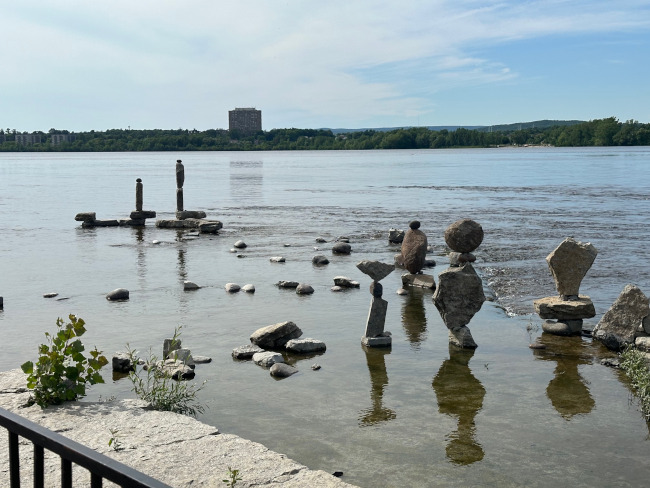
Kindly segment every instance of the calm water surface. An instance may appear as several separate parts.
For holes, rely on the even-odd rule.
[[[482,150],[230,153],[0,154],[0,292],[5,304],[0,323],[5,343],[0,368],[11,369],[36,356],[36,348],[57,318],[74,312],[89,323],[85,343],[111,353],[129,345],[143,353],[160,353],[162,340],[181,324],[183,343],[197,354],[212,356],[213,363],[197,366],[197,381],[208,380],[200,396],[207,408],[201,419],[222,429],[260,442],[315,469],[345,472],[343,480],[366,487],[419,486],[641,486],[650,475],[648,431],[621,374],[598,363],[609,352],[586,338],[541,337],[548,349],[531,352],[526,325],[541,323],[532,313],[532,299],[556,294],[544,257],[567,236],[593,243],[600,252],[580,291],[593,297],[598,315],[586,325],[594,325],[628,282],[650,292],[646,244],[650,238],[650,148],[559,149],[525,148]],[[455,220],[468,217],[482,223],[486,237],[477,252],[477,267],[494,302],[487,302],[469,325],[479,347],[474,353],[449,350],[446,329],[426,290],[401,297],[393,293],[401,284],[398,270],[384,280],[384,296],[389,302],[387,326],[394,336],[392,349],[363,351],[360,342],[370,301],[369,279],[354,267],[362,258],[391,262],[399,247],[387,243],[388,228],[407,228],[409,220],[420,219],[438,265],[428,272],[436,275],[446,267],[444,229]],[[192,237],[182,232],[156,229],[152,220],[144,229],[120,228],[82,229],[73,218],[78,211],[96,211],[98,218],[126,218],[135,205],[135,178],[144,179],[144,208],[158,211],[158,218],[172,218],[175,207],[174,164],[179,156],[185,163],[184,205],[225,223],[221,235]],[[312,358],[287,357],[301,372],[280,382],[252,363],[232,361],[230,349],[245,344],[255,328],[286,320],[296,321],[306,336],[325,340],[328,350]],[[94,386],[88,399],[131,396],[129,380],[114,380],[105,371],[106,385]],[[310,283],[317,291],[303,298],[273,285],[283,279]],[[361,281],[361,289],[336,294],[329,290],[338,274]],[[331,256],[331,242],[342,234],[349,237],[354,251],[351,256]],[[228,282],[255,284],[257,293],[228,295],[222,288]],[[120,286],[132,291],[129,302],[109,303],[104,294]],[[228,251],[239,238],[248,244],[243,260]],[[314,254],[327,254],[331,263],[322,269],[311,266]],[[182,283],[188,278],[204,288],[184,293]],[[285,256],[286,264],[269,263],[271,256]],[[55,291],[63,300],[42,298],[43,293]],[[319,235],[329,243],[315,243]]]

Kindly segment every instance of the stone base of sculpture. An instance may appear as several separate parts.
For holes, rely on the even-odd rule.
[[[421,274],[416,274],[406,273],[401,276],[403,287],[411,286],[434,290],[436,289],[436,286],[433,275]]]

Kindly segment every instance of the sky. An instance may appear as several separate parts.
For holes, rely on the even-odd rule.
[[[650,123],[650,1],[634,0],[426,0],[330,0],[317,2],[304,0],[132,0],[80,1],[23,0],[3,3],[0,13],[0,127],[25,131],[63,129],[78,131],[117,129],[195,129],[228,128],[228,111],[240,106],[261,109],[263,128],[373,128],[406,126],[491,125],[539,120],[590,120],[609,117]]]

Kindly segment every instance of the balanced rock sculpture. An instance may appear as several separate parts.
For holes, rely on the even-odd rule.
[[[463,219],[452,224],[445,230],[445,241],[452,251],[459,254],[450,263],[450,267],[439,274],[439,284],[433,296],[433,301],[449,331],[449,343],[462,348],[477,348],[476,344],[467,325],[475,314],[480,310],[485,299],[482,282],[471,264],[476,259],[471,253],[481,244],[483,237],[483,229],[477,222],[467,219]]]
[[[422,269],[426,263],[426,256],[428,244],[426,235],[420,229],[420,222],[415,220],[409,223],[409,230],[405,233],[401,248],[401,252],[396,258],[396,262],[401,266],[407,269],[408,273],[402,274],[402,282],[404,287],[411,286],[416,286],[426,288],[435,289],[435,282],[433,276],[422,273]]]
[[[595,317],[595,308],[589,296],[579,294],[579,290],[582,280],[592,265],[597,255],[597,250],[592,244],[579,242],[568,236],[546,259],[551,273],[554,279],[559,296],[542,298],[534,301],[535,312],[543,319],[547,319],[541,327],[545,332],[557,335],[573,335],[581,333],[584,318]]]
[[[365,333],[362,337],[362,344],[369,347],[387,347],[392,345],[392,338],[390,332],[384,331],[386,314],[388,302],[381,298],[383,293],[383,288],[379,281],[386,277],[394,270],[395,266],[375,261],[364,260],[357,264],[357,268],[373,280],[370,286],[370,291],[372,298],[370,307],[366,323]]]

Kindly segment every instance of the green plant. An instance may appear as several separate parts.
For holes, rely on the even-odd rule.
[[[621,361],[620,366],[629,378],[635,394],[639,400],[639,404],[642,412],[647,420],[650,420],[650,371],[645,354],[635,349],[632,345],[628,345],[620,354]]]
[[[197,401],[196,394],[204,387],[205,382],[198,386],[182,381],[173,379],[166,374],[157,358],[150,353],[149,359],[145,361],[145,373],[143,378],[137,371],[130,372],[129,377],[133,385],[132,389],[139,398],[149,403],[153,410],[170,411],[182,414],[194,416],[204,411],[204,407]],[[136,365],[139,359],[135,356],[136,351],[127,350]]]
[[[71,314],[67,324],[62,318],[58,318],[56,323],[58,330],[57,334],[44,333],[49,344],[41,344],[38,349],[39,357],[36,364],[29,360],[20,366],[27,375],[27,387],[33,391],[33,396],[30,400],[30,404],[36,403],[43,408],[66,401],[74,400],[86,394],[86,386],[105,382],[98,371],[109,361],[95,348],[89,352],[90,358],[86,357],[83,353],[85,349],[79,338],[86,332],[84,320]]]
[[[224,479],[222,480],[226,485],[228,487],[233,487],[236,485],[237,481],[241,481],[242,477],[239,476],[240,470],[236,469],[231,469],[231,467],[228,467],[228,479]]]
[[[110,447],[115,451],[119,451],[123,449],[121,442],[119,438],[119,430],[117,429],[112,428],[108,430],[111,434],[111,436],[109,440],[108,445]]]

